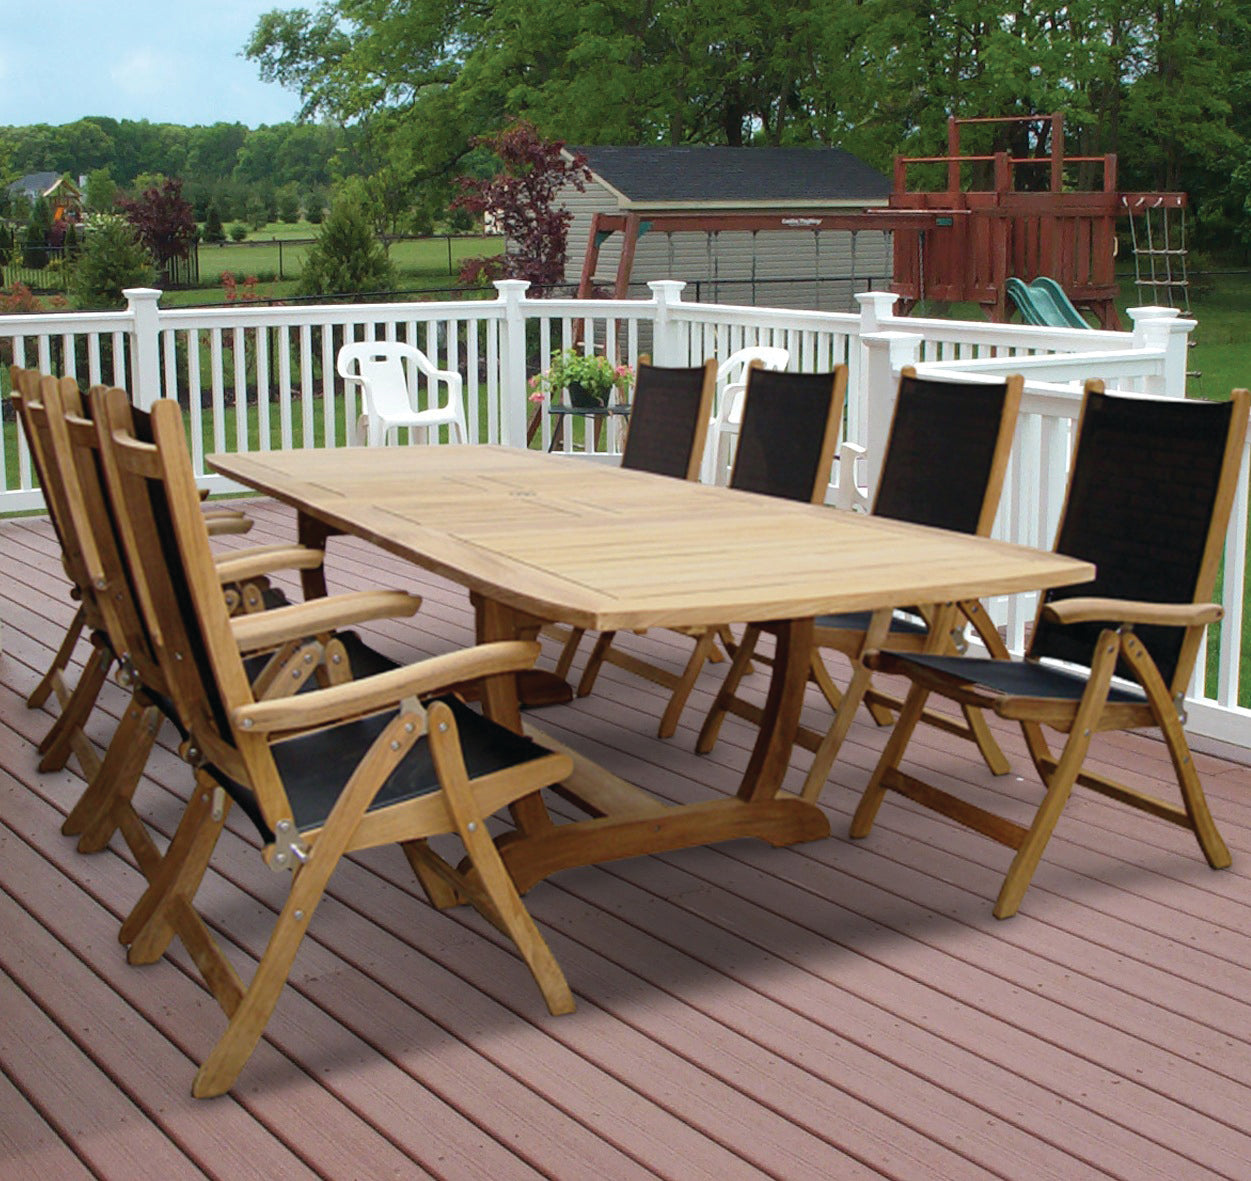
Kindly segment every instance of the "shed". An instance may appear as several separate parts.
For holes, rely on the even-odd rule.
[[[598,287],[619,295],[645,293],[647,281],[674,277],[689,283],[688,297],[727,303],[829,310],[853,310],[852,292],[889,287],[893,275],[890,213],[867,214],[889,205],[889,178],[840,148],[604,147],[567,148],[585,155],[592,177],[584,193],[567,185],[561,201],[575,215],[570,228],[566,277],[585,296]]]
[[[82,191],[70,180],[59,172],[46,171],[28,174],[9,184],[6,189],[10,197],[18,197],[33,202],[43,196],[49,203],[54,221],[63,217],[75,220],[82,215]]]

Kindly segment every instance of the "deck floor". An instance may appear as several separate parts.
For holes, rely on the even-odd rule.
[[[354,857],[336,873],[260,1046],[230,1096],[204,1103],[190,1099],[191,1076],[224,1024],[180,949],[150,968],[127,967],[115,933],[141,881],[120,840],[96,856],[78,855],[58,826],[83,785],[77,769],[38,775],[33,750],[51,715],[23,706],[72,614],[53,536],[45,518],[0,521],[0,989],[0,1177],[167,1179],[188,1177],[703,1178],[1123,1178],[1132,1181],[1251,1177],[1251,770],[1220,749],[1198,755],[1213,811],[1236,860],[1231,871],[1210,872],[1189,834],[1078,790],[1016,919],[996,923],[990,907],[1009,853],[892,796],[867,841],[846,839],[850,813],[884,740],[884,731],[858,720],[825,793],[834,837],[782,850],[747,841],[563,872],[527,897],[577,996],[577,1013],[553,1020],[512,948],[471,912],[430,909],[397,849]],[[720,673],[706,672],[675,740],[656,740],[660,692],[610,666],[590,698],[541,711],[541,725],[664,798],[681,802],[733,791],[753,736],[731,718],[712,756],[693,754],[694,734]],[[398,585],[426,597],[415,620],[367,629],[375,646],[409,659],[469,643],[473,625],[463,591],[352,540],[334,539],[328,564],[332,589]],[[245,977],[262,949],[287,881],[265,869],[244,823],[226,832],[196,904]],[[960,742],[928,731],[913,748],[979,798],[1009,807],[1038,797],[1018,733],[1001,732],[1017,773],[993,781]],[[136,799],[154,831],[171,832],[190,778],[165,732]],[[1102,741],[1099,757],[1149,785],[1167,773],[1162,745],[1134,735]],[[293,515],[269,501],[250,501],[256,543],[291,539]],[[125,699],[111,683],[88,730],[103,745]],[[678,638],[656,633],[624,641],[680,664],[685,650]],[[798,785],[808,756],[798,751],[791,773]],[[824,716],[811,690],[808,721]]]

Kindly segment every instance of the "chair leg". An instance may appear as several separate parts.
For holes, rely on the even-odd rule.
[[[1003,919],[1013,916],[1018,909],[1056,824],[1069,798],[1090,745],[1090,731],[1075,727],[1054,770],[1046,780],[1047,791],[1022,842],[1018,848],[1000,890],[993,911],[996,918]]]
[[[1007,774],[1011,765],[991,731],[982,710],[973,707],[961,705],[961,709],[965,719],[969,734],[976,744],[987,767],[993,774],[999,776]]]
[[[861,839],[869,834],[879,808],[887,790],[887,776],[897,769],[912,734],[922,717],[930,690],[915,684],[911,688],[902,706],[899,717],[853,816],[849,832],[852,839]]]
[[[700,634],[685,668],[674,687],[658,728],[658,736],[663,739],[672,738],[684,707],[703,667],[712,657],[717,634],[716,629],[710,628]]]
[[[430,735],[431,751],[448,806],[477,877],[494,913],[489,915],[513,941],[540,990],[550,1013],[555,1016],[574,1011],[575,1002],[563,972],[521,899],[492,839],[473,794],[449,711],[446,706],[436,705],[430,709]]]
[[[829,777],[830,772],[853,721],[856,712],[871,681],[871,671],[862,664],[857,663],[851,680],[842,697],[842,702],[817,750],[801,791],[802,798],[813,805],[817,802]]]
[[[582,697],[589,695],[592,691],[596,679],[609,649],[612,645],[616,632],[602,632],[597,638],[582,674],[577,690],[577,696]]]
[[[431,904],[437,909],[444,910],[469,902],[471,896],[458,879],[458,872],[450,867],[430,849],[425,838],[401,842],[401,848]]]
[[[579,628],[571,628],[563,644],[555,669],[555,676],[567,681],[572,663],[586,630]]]
[[[865,651],[879,648],[886,640],[892,617],[891,610],[882,610],[874,613],[864,634],[859,653],[852,660],[853,673],[849,684],[843,692],[832,721],[816,752],[801,793],[802,797],[814,805],[819,798],[838,753],[872,681],[872,671],[863,663],[862,656]],[[814,663],[821,663],[819,653],[813,652]]]
[[[1089,678],[1062,752],[1049,775],[1039,755],[1045,746],[1036,727],[1033,736],[1027,734],[1029,747],[1039,773],[1047,788],[1045,796],[1017,850],[1000,890],[994,909],[995,918],[1007,918],[1015,914],[1031,881],[1046,845],[1070,796],[1089,749],[1095,722],[1104,708],[1121,646],[1116,632],[1109,629],[1102,632],[1096,645]]]
[[[160,729],[161,715],[155,706],[146,706],[132,700],[117,729],[98,772],[62,825],[62,834],[80,836],[78,851],[83,853],[98,852],[107,845],[119,822],[118,809],[128,807]]]
[[[165,853],[150,871],[145,892],[124,920],[118,934],[119,943],[128,948],[128,962],[139,965],[154,962],[163,955],[177,929],[175,898],[192,898],[206,869],[225,821],[229,800],[215,801],[215,786],[207,776],[197,774],[195,788]]]
[[[1149,695],[1157,722],[1165,740],[1175,772],[1186,816],[1207,861],[1213,869],[1229,868],[1231,857],[1211,815],[1179,718],[1157,669],[1149,654],[1133,634],[1122,637],[1122,651]]]
[[[722,723],[739,685],[748,668],[760,634],[759,625],[748,624],[735,648],[731,665],[697,737],[696,752],[702,754],[709,753],[715,745]]]
[[[295,869],[289,894],[251,981],[231,1017],[227,1028],[202,1064],[193,1083],[192,1092],[196,1098],[215,1097],[230,1089],[253,1051],[276,1004],[305,933],[328,882],[374,796],[421,735],[422,727],[414,724],[413,714],[403,710],[379,735],[342,790],[307,859]]]
[[[26,703],[29,708],[40,708],[54,691],[55,684],[67,666],[85,625],[85,608],[80,605],[71,622],[49,668],[36,687],[27,698]]]
[[[37,748],[41,756],[38,765],[40,773],[63,769],[73,750],[74,739],[80,733],[96,701],[112,662],[112,654],[101,644],[96,644],[81,676],[56,720]]]

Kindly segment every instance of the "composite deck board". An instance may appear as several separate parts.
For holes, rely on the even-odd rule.
[[[52,530],[42,517],[0,522],[0,922],[4,979],[0,1088],[22,1114],[0,1116],[0,1176],[39,1160],[46,1176],[230,1175],[230,1152],[278,1175],[370,1176],[733,1177],[1245,1177],[1251,1148],[1251,768],[1218,752],[1196,757],[1214,812],[1236,860],[1232,871],[1210,872],[1189,834],[1077,789],[1017,918],[997,923],[989,913],[1008,853],[892,795],[866,841],[847,841],[846,824],[888,732],[858,718],[823,795],[834,837],[783,850],[747,841],[563,872],[527,896],[579,1000],[575,1015],[551,1019],[514,951],[473,912],[434,913],[400,855],[383,848],[348,859],[335,875],[262,1044],[231,1096],[202,1104],[188,1098],[191,1073],[225,1022],[178,948],[148,969],[128,967],[114,936],[140,880],[120,840],[98,856],[79,856],[58,825],[83,785],[76,767],[40,776],[32,748],[56,712],[23,708],[72,614]],[[729,717],[711,756],[691,751],[721,670],[705,670],[672,742],[653,738],[664,697],[656,687],[606,665],[591,697],[530,714],[535,724],[673,803],[734,792],[754,736],[751,726]],[[330,590],[396,586],[424,596],[418,617],[362,627],[371,644],[405,660],[470,643],[473,622],[463,590],[350,538],[330,539]],[[248,824],[232,815],[197,905],[245,977],[254,965],[286,885],[262,866]],[[913,750],[977,801],[1021,810],[1039,791],[1017,732],[995,723],[1015,771],[995,781],[962,740],[922,727]],[[160,840],[173,830],[189,781],[170,732],[163,732],[135,801]],[[1098,758],[1169,795],[1165,748],[1140,736],[1103,740]],[[294,515],[269,501],[247,499],[253,533],[218,540],[220,548],[293,539]],[[691,643],[663,629],[617,641],[680,668]],[[110,683],[87,732],[106,743],[126,696]],[[803,722],[825,725],[824,703],[810,688]],[[797,750],[787,786],[799,786],[810,756]],[[743,689],[763,699],[764,670]]]
[[[60,1135],[26,1099],[4,1073],[0,1071],[0,1159],[14,1176],[56,1178],[66,1181],[90,1180],[93,1174]]]

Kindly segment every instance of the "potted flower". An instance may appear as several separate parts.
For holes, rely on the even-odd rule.
[[[593,408],[607,405],[612,389],[617,389],[623,398],[627,397],[634,381],[634,374],[628,365],[617,364],[601,354],[586,354],[573,347],[552,354],[547,370],[534,375],[529,382],[531,402],[541,402],[549,395],[567,389],[571,404],[576,407]]]

